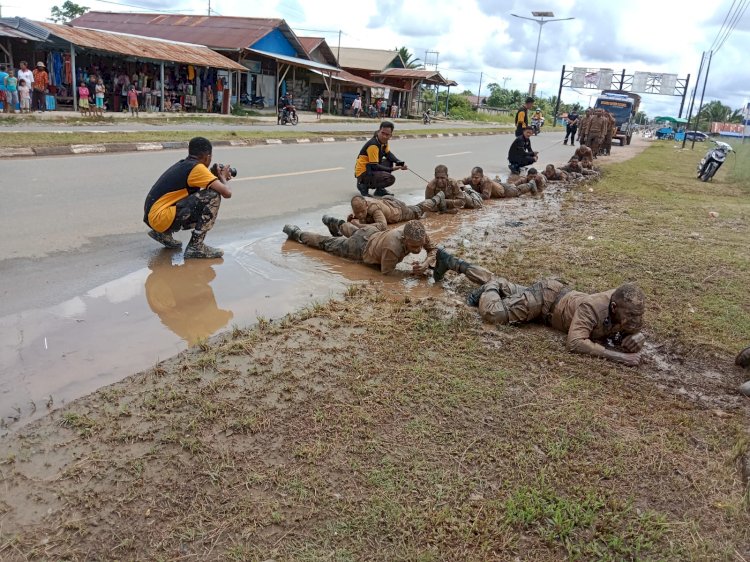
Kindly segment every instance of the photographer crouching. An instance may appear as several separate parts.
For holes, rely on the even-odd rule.
[[[204,137],[196,137],[190,140],[188,148],[188,157],[176,163],[163,173],[148,193],[144,207],[144,221],[151,229],[147,235],[169,249],[181,249],[182,243],[172,237],[172,233],[182,230],[193,229],[192,236],[184,253],[184,259],[199,258],[219,258],[223,256],[223,250],[205,245],[204,240],[207,233],[213,226],[218,213],[221,198],[230,198],[232,193],[228,183],[231,178],[236,176],[236,170],[228,165],[214,164],[209,171],[212,158],[212,143]]]

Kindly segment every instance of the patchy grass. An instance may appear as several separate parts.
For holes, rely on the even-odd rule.
[[[633,369],[566,352],[562,336],[539,326],[495,329],[481,324],[475,311],[446,298],[388,299],[379,285],[355,285],[338,301],[316,304],[276,322],[262,317],[253,329],[240,328],[72,404],[3,442],[0,559],[254,560],[688,560],[740,560],[750,558],[750,520],[746,487],[737,466],[748,450],[746,407],[718,410],[655,383],[650,366]],[[506,243],[507,252],[497,244],[468,245],[465,255],[526,282],[545,273],[562,273],[582,289],[600,290],[626,279],[636,278],[650,294],[648,324],[656,343],[709,348],[702,366],[721,370],[731,343],[720,340],[746,328],[731,314],[710,318],[735,292],[748,260],[731,254],[748,219],[742,203],[745,186],[730,183],[721,172],[713,185],[697,184],[690,175],[696,156],[659,145],[634,162],[612,166],[604,182],[568,193],[561,209]],[[707,245],[686,241],[680,235],[699,227]],[[715,258],[725,269],[698,286]],[[687,361],[678,365],[683,381],[693,366]],[[718,209],[720,218],[708,220],[707,209]],[[696,312],[684,311],[686,300]]]
[[[288,128],[282,128],[277,131],[223,130],[187,131],[150,131],[128,132],[107,131],[99,133],[67,131],[61,132],[28,132],[0,135],[0,147],[55,146],[75,144],[119,143],[142,142],[186,142],[196,136],[204,136],[213,141],[222,140],[243,140],[251,143],[262,142],[266,139],[294,139],[301,138],[316,139],[322,136],[343,138],[364,136],[368,133],[361,131],[301,131]],[[397,136],[420,134],[476,133],[497,134],[512,132],[507,128],[476,127],[452,128],[411,129],[399,130]]]

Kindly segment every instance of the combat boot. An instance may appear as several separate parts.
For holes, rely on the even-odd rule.
[[[293,240],[301,243],[301,230],[298,226],[290,224],[286,224],[283,228],[283,232],[287,235],[289,240]]]
[[[470,264],[468,262],[459,259],[449,253],[442,248],[438,248],[436,256],[436,263],[433,269],[433,279],[437,282],[442,280],[449,269],[460,273],[465,273]]]
[[[472,307],[478,307],[480,300],[481,296],[484,292],[485,288],[483,284],[483,286],[478,287],[473,290],[467,295],[466,300],[467,304]]]
[[[205,234],[199,234],[193,233],[190,241],[184,252],[184,259],[212,259],[221,258],[224,253],[221,249],[211,247],[204,244],[203,241]]]
[[[172,237],[171,233],[167,232],[161,233],[156,231],[152,229],[147,233],[149,237],[163,245],[165,247],[171,249],[178,249],[182,247],[182,243]]]
[[[332,236],[336,237],[341,236],[340,227],[345,221],[336,218],[328,215],[323,215],[322,220],[323,224],[327,226]]]

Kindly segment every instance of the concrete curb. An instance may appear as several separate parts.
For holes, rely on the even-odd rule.
[[[146,152],[179,149],[186,149],[189,143],[185,141],[167,141],[159,142],[107,143],[67,145],[36,147],[16,147],[0,148],[0,159],[37,157],[42,156],[77,155],[131,152]],[[371,138],[370,134],[364,135],[333,137],[314,137],[274,139],[240,140],[220,140],[212,142],[214,146],[243,147],[250,147],[264,144],[271,145],[320,143],[339,142],[364,142]],[[423,133],[403,135],[395,135],[392,140],[405,139],[458,137],[465,136],[484,136],[509,134],[514,131],[502,132],[445,133]]]

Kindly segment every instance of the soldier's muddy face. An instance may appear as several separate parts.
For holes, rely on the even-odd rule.
[[[434,177],[437,187],[441,189],[446,189],[448,186],[448,176],[447,172],[443,173],[444,172],[436,172]]]
[[[422,251],[424,244],[424,240],[418,241],[411,240],[404,238],[404,245],[408,252],[414,254],[418,254]]]
[[[352,203],[352,207],[353,215],[360,221],[365,221],[367,214],[367,203],[363,200],[356,200]]]
[[[479,173],[472,173],[471,176],[471,182],[472,186],[476,187],[479,186],[483,177],[483,174]]]
[[[610,318],[613,327],[613,331],[619,332],[626,335],[639,333],[642,329],[643,321],[644,307],[640,305],[628,303],[622,303],[618,305],[611,303],[610,308]]]

